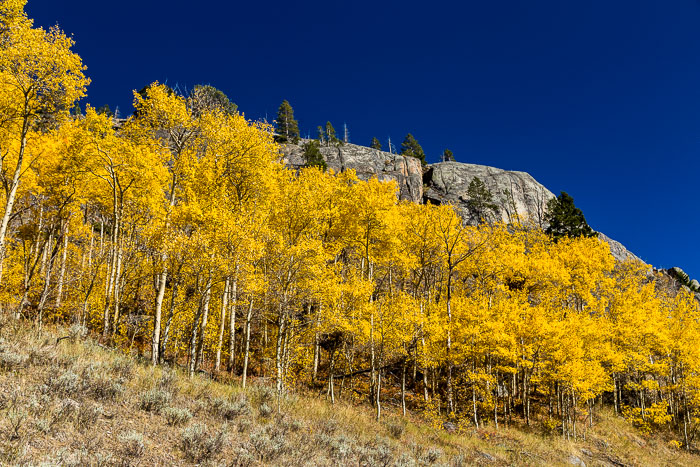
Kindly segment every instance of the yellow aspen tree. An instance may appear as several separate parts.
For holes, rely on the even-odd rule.
[[[199,146],[198,142],[199,128],[186,104],[185,98],[177,95],[164,86],[155,82],[147,88],[144,96],[134,92],[135,117],[127,123],[125,131],[134,139],[139,139],[145,144],[154,145],[153,149],[167,154],[166,161],[169,171],[169,182],[164,194],[165,215],[161,225],[161,241],[169,234],[170,220],[185,169]],[[167,252],[162,246],[159,261],[160,271],[156,273],[156,296],[154,314],[154,321],[151,346],[151,364],[156,365],[160,359],[159,351],[160,345],[162,308],[168,279]]]
[[[0,172],[7,181],[3,212],[0,222],[0,281],[4,262],[6,238],[17,194],[28,156],[30,164],[36,155],[26,153],[28,138],[31,129],[43,118],[51,117],[60,120],[68,111],[76,100],[84,96],[86,87],[89,81],[83,74],[85,68],[79,56],[71,51],[74,42],[56,27],[47,31],[41,28],[34,28],[31,20],[27,18],[23,11],[24,2],[11,2],[0,11],[4,15],[0,20],[6,26],[0,32],[0,110],[4,117],[1,123],[3,139],[0,146],[3,156]]]

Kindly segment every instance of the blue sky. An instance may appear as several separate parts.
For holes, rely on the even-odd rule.
[[[222,89],[249,118],[273,118],[282,99],[290,100],[304,135],[330,120],[338,130],[347,122],[352,143],[368,145],[373,136],[399,144],[406,133],[413,133],[433,162],[446,147],[453,151],[457,160],[528,172],[555,193],[563,190],[572,195],[592,226],[621,242],[644,260],[659,267],[679,266],[700,279],[700,255],[697,251],[700,151],[700,4],[698,0],[481,1],[449,2],[233,2],[29,0],[27,10],[39,26],[59,25],[74,37],[91,79],[87,102],[131,113],[131,91],[156,80],[185,88],[204,83]]]

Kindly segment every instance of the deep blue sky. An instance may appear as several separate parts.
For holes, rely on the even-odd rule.
[[[92,81],[87,102],[131,113],[131,91],[156,80],[189,88],[202,82],[222,89],[249,118],[273,118],[282,99],[290,100],[304,135],[330,119],[338,131],[346,121],[352,142],[368,145],[372,136],[399,143],[410,131],[422,145],[432,163],[447,146],[460,161],[528,172],[555,193],[565,190],[572,195],[592,226],[623,243],[644,260],[659,267],[681,266],[693,277],[700,277],[698,190],[700,180],[700,2],[696,0],[481,1],[451,2],[259,2],[193,2],[154,0],[103,2],[80,0],[29,0],[27,11],[39,26],[58,24],[77,41],[75,49],[83,58]]]

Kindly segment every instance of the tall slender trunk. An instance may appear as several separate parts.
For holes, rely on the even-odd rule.
[[[199,303],[193,322],[193,326],[192,331],[190,337],[189,347],[188,366],[188,374],[190,378],[193,377],[196,370],[196,350],[198,335],[198,331],[199,323],[201,316],[201,312],[203,304],[203,300],[201,297]]]
[[[215,363],[215,371],[218,372],[220,368],[222,347],[223,347],[223,341],[225,326],[228,303],[229,293],[229,287],[230,279],[227,277],[225,280],[224,288],[222,296],[222,304],[221,311],[219,332],[218,337],[216,354]]]
[[[156,299],[154,313],[154,324],[152,337],[151,360],[152,365],[156,365],[161,359],[159,355],[161,334],[161,329],[162,308],[167,282],[168,273],[167,262],[167,254],[162,251],[160,259],[163,269],[158,278]],[[166,213],[165,226],[166,231],[169,225],[170,214],[175,203],[175,190],[177,178],[173,172],[169,198],[170,210]]]
[[[171,303],[169,309],[168,315],[159,351],[159,361],[161,364],[164,359],[170,334],[176,304],[176,300],[178,291],[178,280],[173,280],[172,292],[171,297]]]
[[[112,322],[112,328],[111,330],[113,335],[119,331],[118,327],[119,325],[122,283],[122,271],[123,249],[124,238],[119,238],[117,242],[117,265],[115,273],[115,281],[113,289],[114,299],[114,318]]]
[[[282,370],[282,345],[287,329],[287,323],[286,296],[280,307],[278,318],[278,333],[277,337],[275,358],[276,368],[276,385],[278,397],[280,397],[284,389],[284,384]]]
[[[0,226],[0,284],[4,270],[4,261],[6,254],[6,243],[5,239],[13,208],[15,201],[23,166],[23,161],[27,143],[27,136],[29,129],[29,98],[25,95],[24,112],[24,116],[20,136],[21,141],[16,165],[9,191],[6,198],[5,209]]]
[[[473,420],[475,424],[476,428],[479,428],[477,411],[476,396],[476,386],[473,382],[472,387],[472,398]]]
[[[377,399],[374,395],[376,389],[377,383],[375,350],[374,329],[374,314],[372,310],[371,314],[370,321],[370,361],[370,400],[373,405],[375,404]]]
[[[105,280],[105,300],[103,312],[103,337],[108,337],[110,330],[110,308],[113,288],[115,284],[115,280],[117,260],[117,234],[119,227],[115,213],[115,220],[113,223],[113,227],[111,237],[112,244],[110,249],[110,253],[108,263],[108,273]]]
[[[285,387],[284,382],[286,381],[291,352],[289,343],[290,335],[288,327],[285,331],[284,336],[282,355],[282,375],[281,380],[283,384],[282,388],[284,391]],[[277,404],[277,409],[278,413],[281,413],[281,393],[278,393]]]
[[[376,391],[376,402],[375,400],[376,408],[376,420],[379,421],[381,416],[381,402],[380,398],[381,392],[381,367],[378,372],[377,378]]]
[[[82,309],[80,323],[84,326],[86,325],[87,321],[88,308],[89,298],[96,282],[97,277],[97,273],[93,273],[89,275],[91,276],[87,291],[86,291]],[[90,244],[88,255],[88,271],[92,272],[92,259],[94,244],[94,235],[92,235],[92,231],[91,229]]]
[[[245,332],[245,346],[243,367],[242,374],[242,387],[245,388],[246,387],[247,373],[249,360],[250,340],[250,335],[252,315],[254,300],[253,298],[250,298],[248,309],[246,317]]]
[[[196,348],[195,371],[198,370],[203,360],[203,355],[204,343],[206,335],[206,330],[208,322],[208,315],[211,296],[211,290],[212,286],[211,279],[211,275],[210,275],[207,282],[202,311],[200,334],[198,343]]]
[[[227,367],[229,372],[233,373],[235,369],[235,359],[236,337],[236,323],[238,286],[237,273],[238,268],[236,268],[236,275],[231,283],[230,292],[230,300],[229,327],[230,331],[229,338],[229,350],[228,363]]]
[[[314,332],[314,346],[313,365],[312,382],[315,382],[318,374],[318,370],[320,362],[320,341],[319,337],[320,321],[321,317],[319,309],[316,316],[316,328]],[[311,305],[310,303],[307,308],[310,314]]]
[[[335,367],[334,369],[336,349],[334,347],[330,352],[329,360],[328,383],[328,389],[327,394],[330,395],[332,405],[335,403],[334,380],[334,375]]]
[[[69,219],[67,219],[65,223],[63,234],[63,241],[60,267],[57,288],[55,306],[56,308],[60,308],[61,304],[65,277],[67,257],[68,244],[69,236],[68,238],[69,230]]]
[[[37,319],[39,328],[41,328],[43,321],[43,311],[49,295],[52,272],[55,260],[61,243],[59,239],[53,247],[45,269],[45,277],[44,284],[37,309],[38,313]],[[52,235],[48,238],[51,242]],[[43,251],[49,251],[46,247]],[[52,247],[50,243],[48,247]]]
[[[404,358],[402,369],[401,392],[401,397],[402,411],[404,418],[406,415],[406,401],[405,397],[406,393],[406,359]]]
[[[154,314],[151,353],[151,364],[155,366],[160,360],[159,356],[160,342],[161,326],[162,306],[165,295],[167,278],[168,274],[165,262],[167,259],[165,254],[161,254],[161,260],[163,263],[163,270],[157,277],[157,291]]]
[[[429,388],[428,379],[428,371],[429,369],[427,365],[423,365],[423,379],[422,377],[423,385],[424,401],[427,402],[429,401],[428,386]],[[426,344],[424,334],[422,329],[421,331],[421,343],[423,350],[423,355],[427,354],[426,353]]]
[[[54,234],[53,229],[49,232],[48,243],[47,241],[48,248],[44,249],[41,258],[40,275],[45,274],[46,270],[49,250],[53,248],[53,244]]]
[[[32,279],[35,273],[43,252],[47,245],[47,241],[43,241],[38,248],[35,256],[29,259],[28,264],[25,268],[24,287],[23,294],[16,307],[14,312],[15,320],[20,318],[24,307],[27,302]],[[38,234],[36,238],[40,238]]]

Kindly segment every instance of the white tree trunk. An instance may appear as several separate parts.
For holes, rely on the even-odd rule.
[[[17,162],[10,187],[6,200],[4,213],[0,225],[0,282],[2,279],[4,261],[6,254],[6,243],[5,239],[12,213],[20,178],[22,172],[24,155],[26,149],[27,139],[27,135],[29,128],[29,120],[27,116],[28,110],[28,103],[25,99],[25,116],[23,120],[21,135],[21,142]]]
[[[217,372],[220,370],[221,356],[225,326],[228,303],[229,287],[230,279],[226,278],[223,291],[222,298],[222,303],[220,320],[219,333],[218,337],[215,364],[215,371]]]
[[[237,303],[237,278],[234,277],[230,290],[230,301],[231,303],[229,317],[229,330],[230,328],[229,344],[228,370],[232,373],[234,372],[235,362],[235,344],[236,334],[235,329],[236,325]]]
[[[203,359],[204,342],[206,337],[206,330],[208,322],[208,315],[211,296],[211,276],[207,283],[207,288],[205,293],[203,309],[199,343],[198,342],[195,363],[195,370],[199,369]]]
[[[62,298],[66,267],[68,244],[69,222],[67,219],[65,226],[63,234],[63,240],[61,261],[58,280],[55,305],[57,309],[61,306]]]
[[[162,272],[158,277],[158,287],[155,306],[154,317],[154,322],[152,338],[151,359],[151,364],[154,366],[158,364],[160,358],[159,356],[160,342],[162,307],[166,289],[167,275],[166,256],[162,254],[161,259],[164,263]]]
[[[250,339],[250,335],[252,315],[254,301],[251,297],[249,304],[248,311],[246,316],[245,337],[245,346],[243,367],[242,376],[242,387],[245,388],[246,386],[247,374],[249,359]]]

